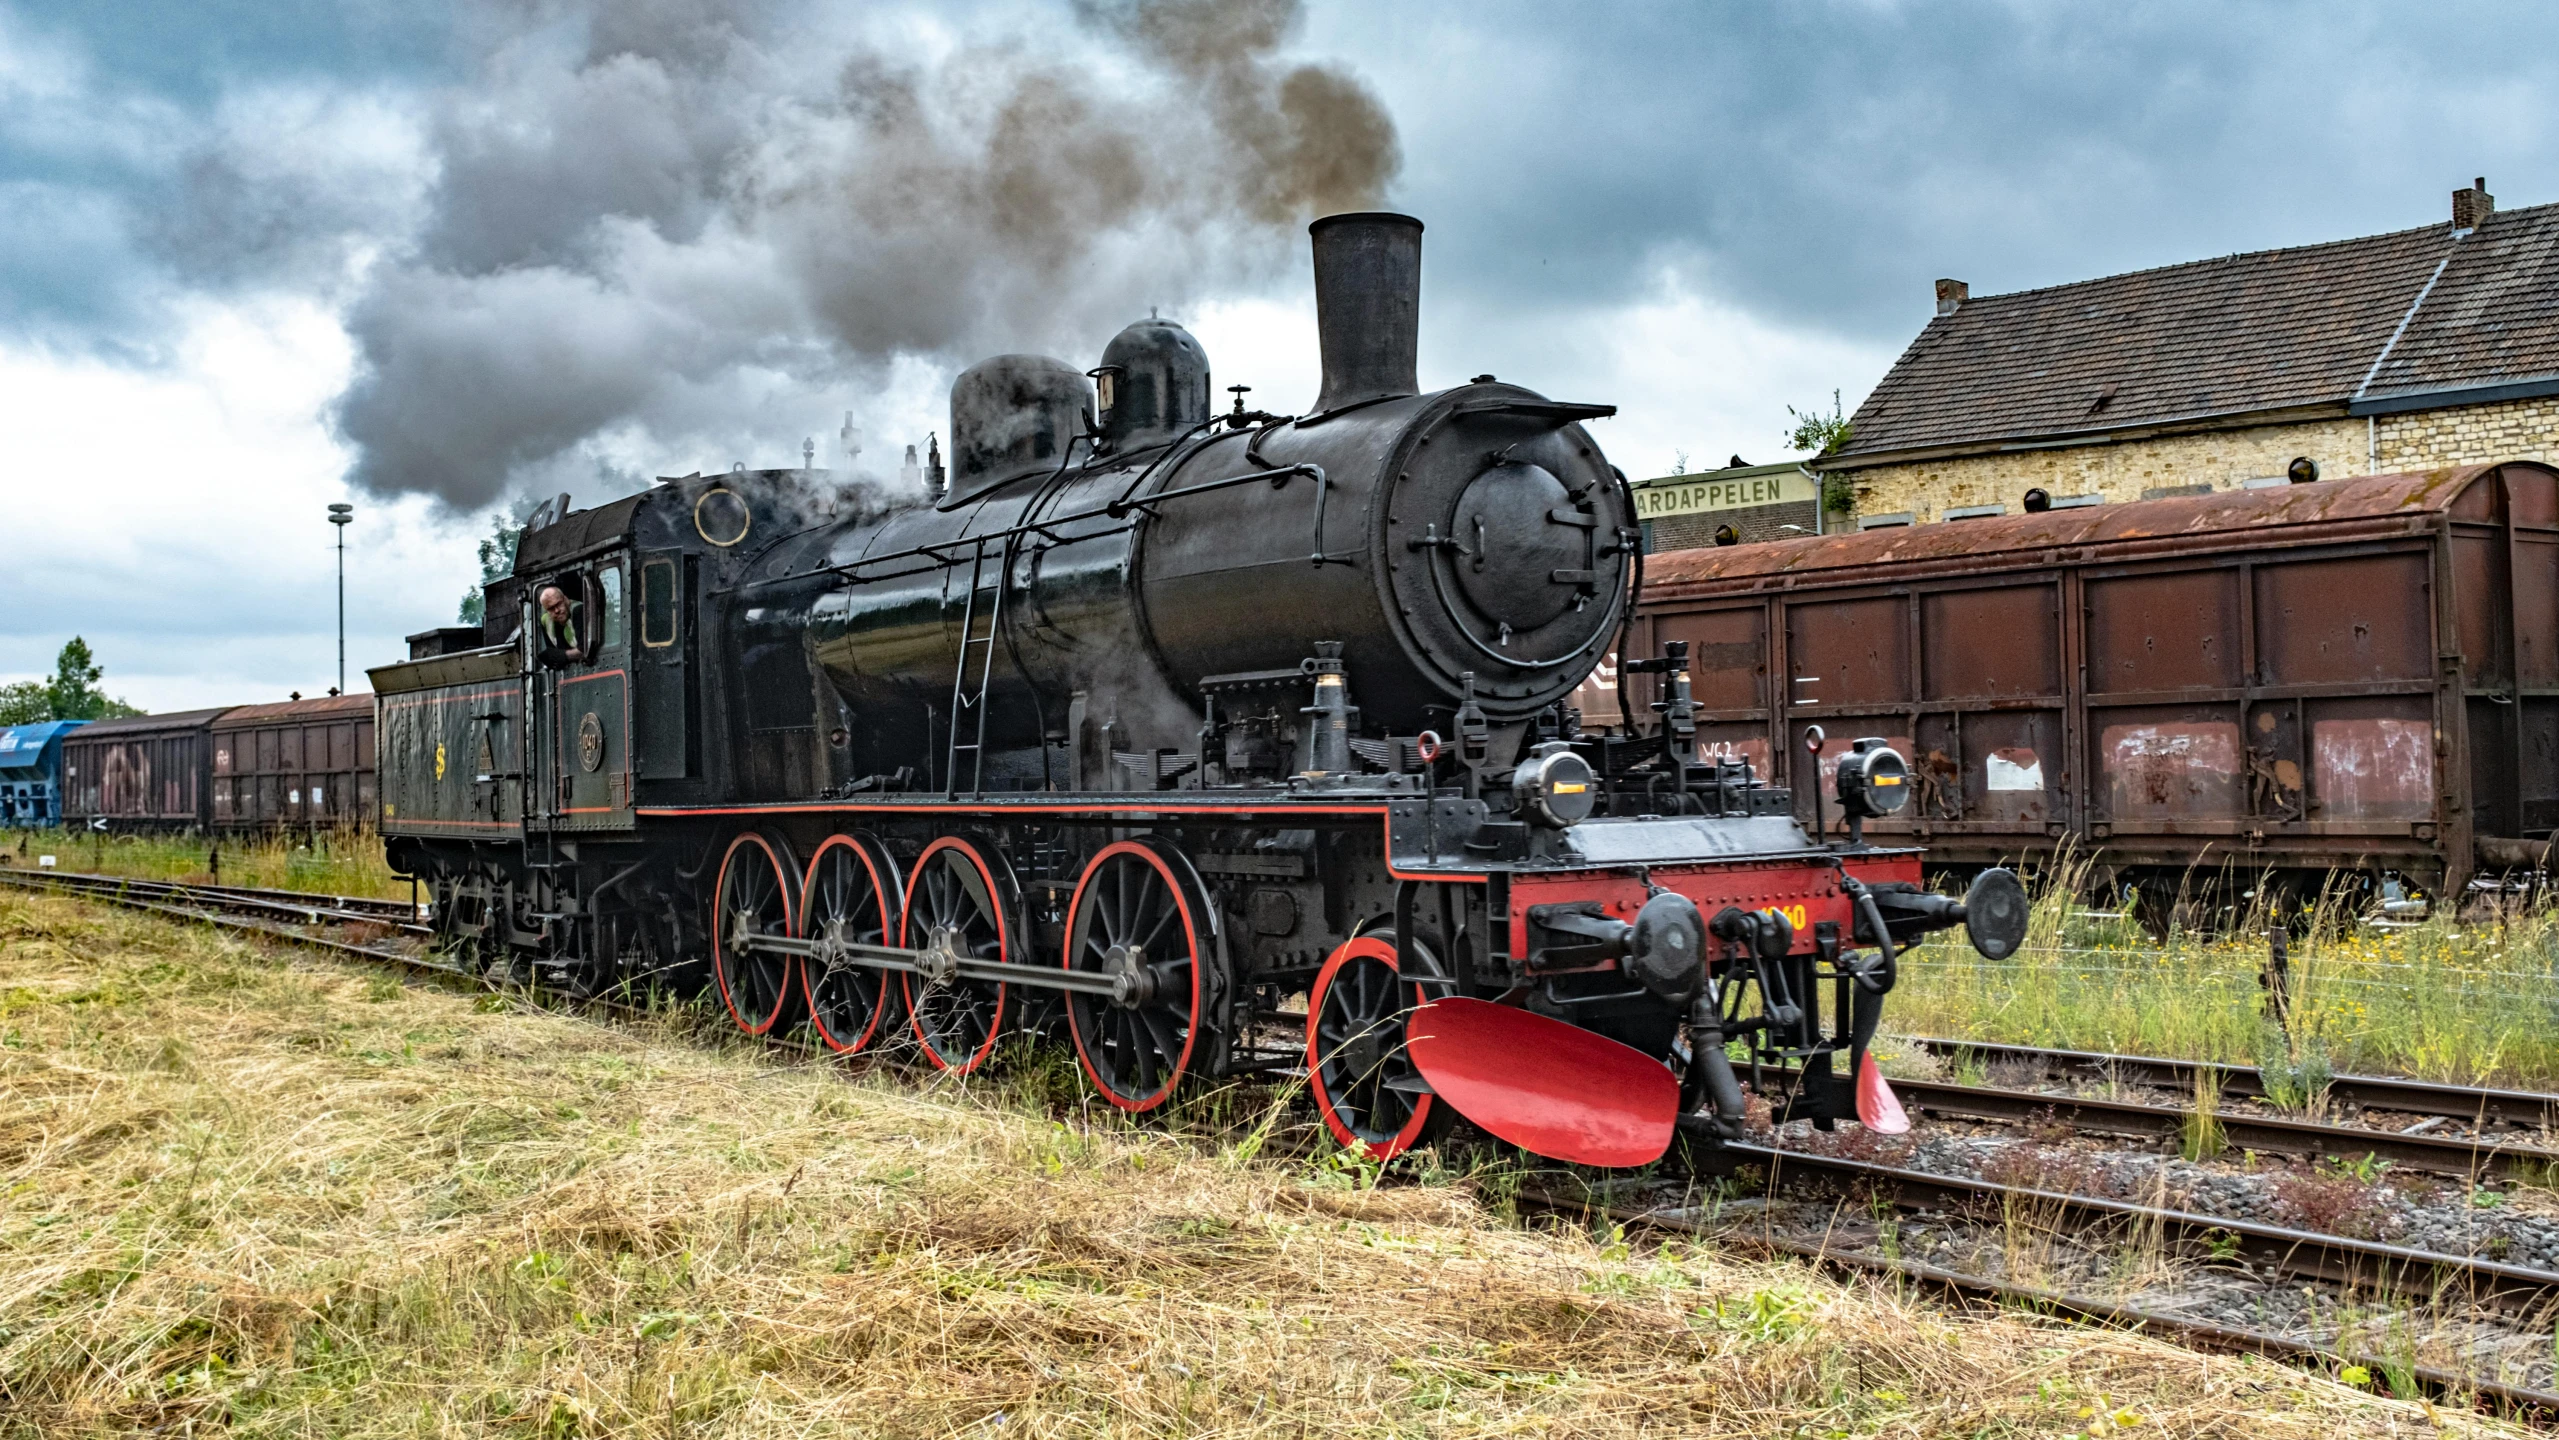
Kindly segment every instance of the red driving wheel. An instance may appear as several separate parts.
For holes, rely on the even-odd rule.
[[[1123,988],[1117,997],[1066,991],[1065,1006],[1077,1056],[1087,1076],[1108,1102],[1124,1111],[1146,1112],[1165,1104],[1188,1072],[1197,1048],[1204,954],[1214,943],[1206,924],[1207,903],[1185,861],[1159,841],[1137,838],[1108,845],[1087,864],[1070,903],[1063,965],[1070,970],[1113,977]]]
[[[1406,1050],[1404,1026],[1409,1013],[1431,998],[1399,974],[1392,939],[1368,934],[1343,943],[1324,963],[1309,993],[1307,1063],[1311,1089],[1328,1130],[1345,1146],[1361,1148],[1373,1159],[1389,1159],[1432,1138],[1445,1111],[1421,1079]]]
[[[884,970],[825,952],[827,947],[846,944],[887,945],[899,912],[895,901],[902,894],[893,860],[873,843],[851,835],[830,835],[812,856],[803,885],[799,908],[801,936],[821,946],[820,954],[803,957],[800,969],[804,999],[821,1041],[839,1054],[865,1050],[890,1030],[886,1022],[899,994]]]
[[[714,976],[721,996],[735,1022],[749,1034],[765,1035],[787,1030],[798,1018],[800,992],[791,957],[750,948],[742,943],[756,936],[790,937],[796,926],[796,886],[780,849],[766,836],[750,831],[737,835],[724,854],[714,892],[710,930]]]
[[[929,843],[917,860],[908,884],[900,930],[902,948],[935,951],[944,958],[1009,961],[1013,912],[1010,884],[999,883],[997,872],[977,846],[962,837],[946,836]],[[912,1031],[933,1066],[963,1075],[977,1069],[992,1052],[1001,1033],[1008,988],[1002,983],[910,972],[901,976]]]

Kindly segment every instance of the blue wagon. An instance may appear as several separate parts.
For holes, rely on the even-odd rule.
[[[51,827],[60,823],[63,735],[89,722],[68,720],[0,728],[0,826],[15,828]]]

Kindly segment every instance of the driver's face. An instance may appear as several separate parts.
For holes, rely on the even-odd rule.
[[[544,611],[555,621],[563,621],[567,618],[568,604],[564,595],[556,589],[546,589],[538,599]]]

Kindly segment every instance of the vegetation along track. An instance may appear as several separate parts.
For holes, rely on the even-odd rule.
[[[1918,1171],[1846,1157],[1742,1144],[1731,1148],[1733,1160],[1766,1168],[1772,1190],[1804,1180],[1863,1193],[1915,1211],[2032,1212],[2047,1222],[2086,1228],[2144,1227],[2168,1248],[2295,1279],[2468,1304],[2518,1317],[2559,1314],[2559,1274],[2496,1262],[2134,1203]],[[486,977],[413,946],[431,933],[408,902],[77,874],[0,870],[0,880],[324,948],[348,956],[477,981]],[[1523,1204],[1657,1229],[1706,1234],[1843,1268],[1891,1274],[1961,1294],[2152,1331],[2200,1345],[2328,1364],[2364,1363],[2369,1358],[2264,1330],[2231,1326],[1905,1260],[1886,1260],[1774,1234],[1736,1235],[1691,1207],[1611,1199],[1622,1187],[1604,1184],[1578,1196],[1526,1190]],[[2155,1136],[2175,1133],[2180,1109],[1905,1080],[1898,1084],[1917,1109],[1971,1118],[2016,1119],[2058,1114],[2092,1130]],[[2557,1103],[2549,1096],[2341,1076],[2364,1105],[2519,1123]],[[2236,1073],[2228,1093],[2247,1094],[2248,1071],[2183,1062],[1923,1040],[1930,1050],[1965,1050],[2014,1065],[2031,1059],[2046,1071],[2100,1073],[2121,1083],[2191,1084],[2198,1068]],[[2559,1420],[2559,1394],[2420,1366],[2372,1362],[2406,1384],[2440,1397],[2471,1395],[2503,1407]],[[2377,1132],[2346,1127],[2222,1118],[2234,1145],[2247,1145],[2251,1124],[2267,1126],[2265,1149],[2324,1154],[2373,1151]],[[2514,1157],[2509,1147],[2448,1140],[2407,1150],[2412,1166],[2474,1170]]]

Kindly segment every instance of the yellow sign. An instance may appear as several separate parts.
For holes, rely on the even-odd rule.
[[[1639,520],[1653,520],[1677,515],[1744,508],[1770,504],[1811,502],[1816,499],[1815,483],[1798,471],[1718,479],[1708,475],[1664,478],[1640,483],[1633,490]]]
[[[1766,912],[1784,918],[1793,929],[1800,931],[1807,925],[1809,918],[1808,904],[1798,903],[1797,904],[1772,907]]]
[[[434,765],[435,779],[439,781],[445,776],[447,765],[447,756],[446,749],[443,743],[439,742],[435,750]]]

